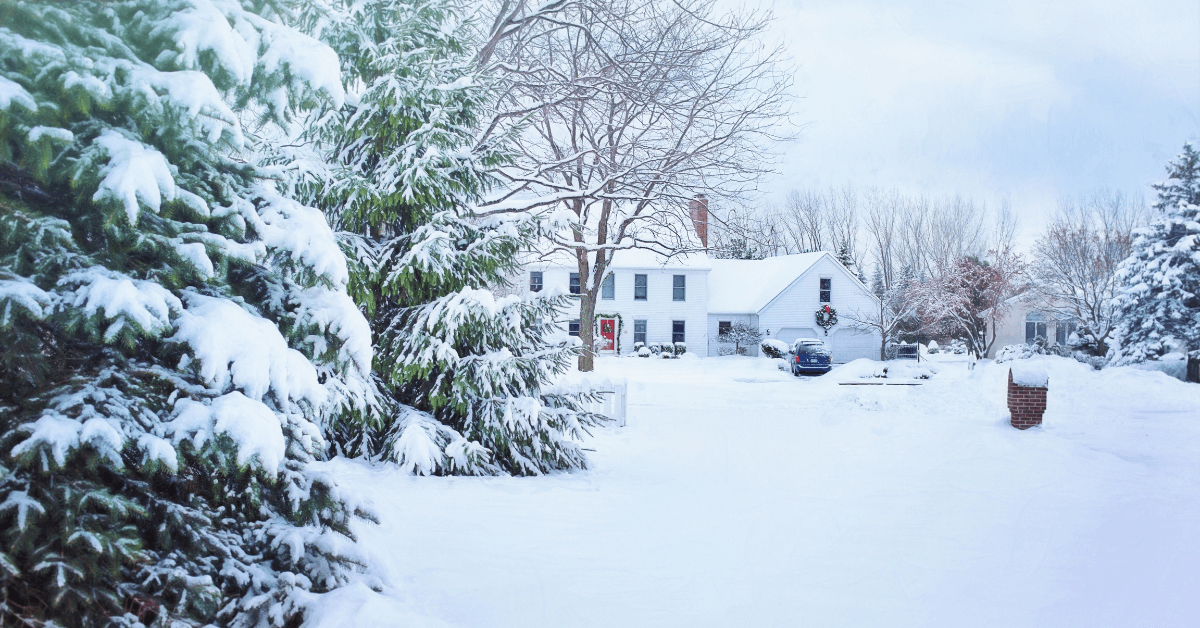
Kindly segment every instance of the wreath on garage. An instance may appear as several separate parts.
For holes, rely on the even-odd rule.
[[[838,323],[838,319],[836,310],[828,305],[824,305],[822,308],[817,310],[815,314],[816,324],[825,329],[825,335],[828,335],[828,330]]]

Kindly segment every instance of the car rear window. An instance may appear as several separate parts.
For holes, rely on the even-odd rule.
[[[812,355],[825,356],[829,355],[828,349],[823,345],[815,344],[799,343],[795,348],[795,353],[798,355]]]

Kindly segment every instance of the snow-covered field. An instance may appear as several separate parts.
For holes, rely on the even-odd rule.
[[[1157,373],[1122,368],[1096,372],[1064,358],[1045,358],[1051,379],[1045,427],[1021,433],[1006,424],[1005,365],[945,363],[921,386],[840,386],[837,382],[865,372],[862,364],[849,364],[824,377],[800,379],[776,370],[771,360],[733,357],[690,360],[600,359],[598,376],[629,378],[628,427],[601,429],[590,443],[593,468],[589,472],[538,478],[415,478],[341,459],[329,463],[344,484],[372,499],[382,524],[357,526],[378,572],[408,598],[415,612],[460,627],[937,626],[1198,626],[1200,620],[1200,389]]]

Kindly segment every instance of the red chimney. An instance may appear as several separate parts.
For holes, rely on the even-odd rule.
[[[707,248],[708,209],[708,201],[704,194],[698,194],[689,203],[689,211],[696,233],[700,240],[704,248]]]

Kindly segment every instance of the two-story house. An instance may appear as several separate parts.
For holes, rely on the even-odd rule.
[[[827,305],[844,315],[852,311],[867,312],[878,309],[878,299],[828,252],[782,256],[759,260],[711,259],[702,252],[668,259],[645,250],[618,250],[603,283],[596,309],[595,333],[599,353],[630,353],[636,343],[685,342],[690,352],[703,356],[717,356],[721,349],[718,337],[723,328],[737,321],[752,323],[768,336],[790,343],[798,338],[822,338],[832,348],[835,362],[845,362],[862,357],[878,359],[880,343],[878,334],[856,329],[844,318],[827,330],[816,324],[816,311]],[[564,256],[525,265],[523,292],[537,292],[557,285],[574,294],[581,290],[576,267]],[[565,334],[578,335],[581,324],[577,310],[567,314]]]

